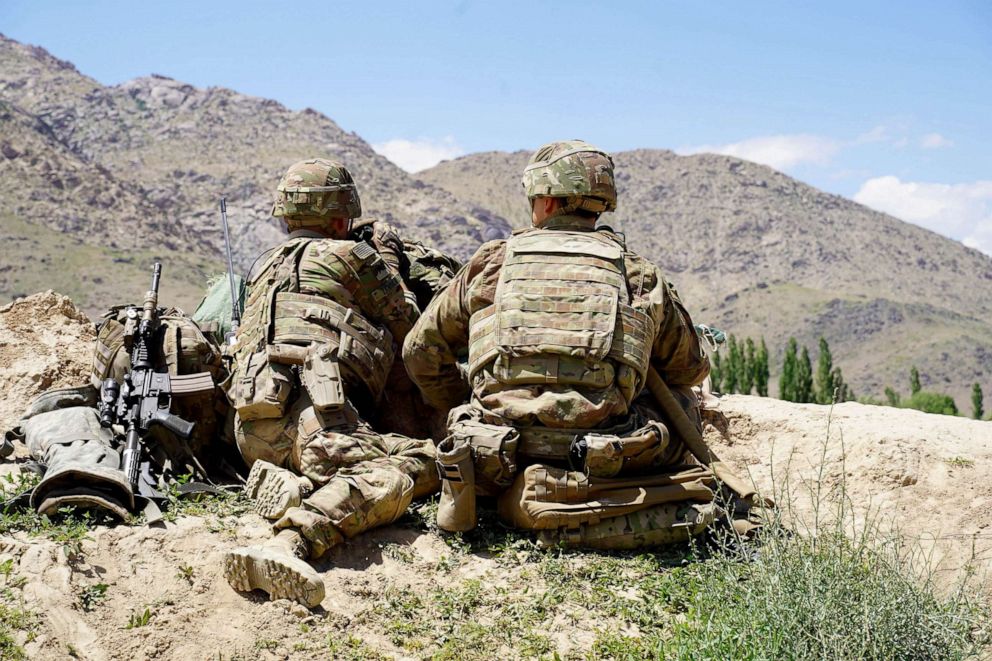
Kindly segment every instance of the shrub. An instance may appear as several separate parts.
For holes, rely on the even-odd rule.
[[[929,413],[949,415],[958,415],[958,410],[952,397],[944,394],[920,390],[913,393],[908,399],[901,401],[900,406],[903,408],[909,408],[918,410]]]

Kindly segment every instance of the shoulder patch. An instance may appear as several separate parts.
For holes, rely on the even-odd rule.
[[[374,248],[364,241],[357,242],[351,250],[351,254],[360,260],[365,261],[377,253]]]

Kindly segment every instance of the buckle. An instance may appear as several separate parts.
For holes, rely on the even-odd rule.
[[[464,482],[463,477],[459,467],[457,464],[444,464],[438,461],[436,464],[438,469],[439,475],[441,479],[453,482]]]

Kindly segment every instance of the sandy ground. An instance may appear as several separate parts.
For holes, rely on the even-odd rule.
[[[383,528],[333,550],[321,564],[327,595],[316,615],[286,601],[274,602],[232,591],[220,573],[220,556],[228,548],[260,541],[268,536],[267,524],[253,513],[239,516],[186,517],[160,527],[96,526],[75,555],[58,542],[16,534],[0,537],[0,560],[13,559],[12,574],[25,579],[19,591],[27,608],[40,615],[35,639],[23,645],[32,658],[139,659],[309,658],[326,656],[326,637],[347,635],[352,618],[381,599],[383,586],[400,584],[426,590],[441,580],[455,583],[471,576],[493,582],[506,579],[491,558],[469,554],[452,567],[438,572],[452,550],[437,536],[406,525]],[[766,398],[727,396],[708,416],[707,437],[715,450],[782,503],[790,493],[793,518],[814,522],[813,494],[836,494],[842,485],[861,523],[867,510],[885,529],[896,526],[904,536],[923,540],[939,570],[951,580],[969,563],[982,572],[992,567],[992,423],[851,403],[835,406],[797,405]],[[48,292],[0,309],[0,425],[11,426],[32,396],[48,388],[78,383],[88,372],[92,325],[66,298]],[[106,584],[105,598],[89,612],[82,607],[81,594],[96,584]],[[366,631],[361,635],[381,650],[401,655],[388,641]],[[131,616],[148,608],[151,617],[145,627],[127,628]],[[18,462],[0,461],[0,475],[19,470]]]

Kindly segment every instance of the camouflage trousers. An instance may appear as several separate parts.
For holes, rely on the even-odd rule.
[[[449,417],[449,433],[455,447],[466,443],[472,447],[476,494],[497,497],[498,516],[505,524],[538,532],[539,543],[607,549],[629,549],[684,541],[699,533],[715,520],[719,509],[713,504],[718,486],[710,469],[688,462],[684,442],[671,435],[650,401],[637,401],[628,418],[605,428],[590,430],[516,427],[471,404],[453,409]],[[680,398],[693,422],[702,424],[691,391]]]
[[[332,415],[316,412],[304,391],[283,418],[246,421],[235,418],[235,435],[239,449],[249,466],[260,459],[293,471],[309,480],[315,488],[298,507],[290,508],[274,525],[275,529],[296,528],[310,542],[310,557],[315,560],[343,539],[398,519],[413,500],[437,492],[439,485],[433,441],[413,439],[397,434],[378,434],[364,421],[349,403],[343,411]]]

